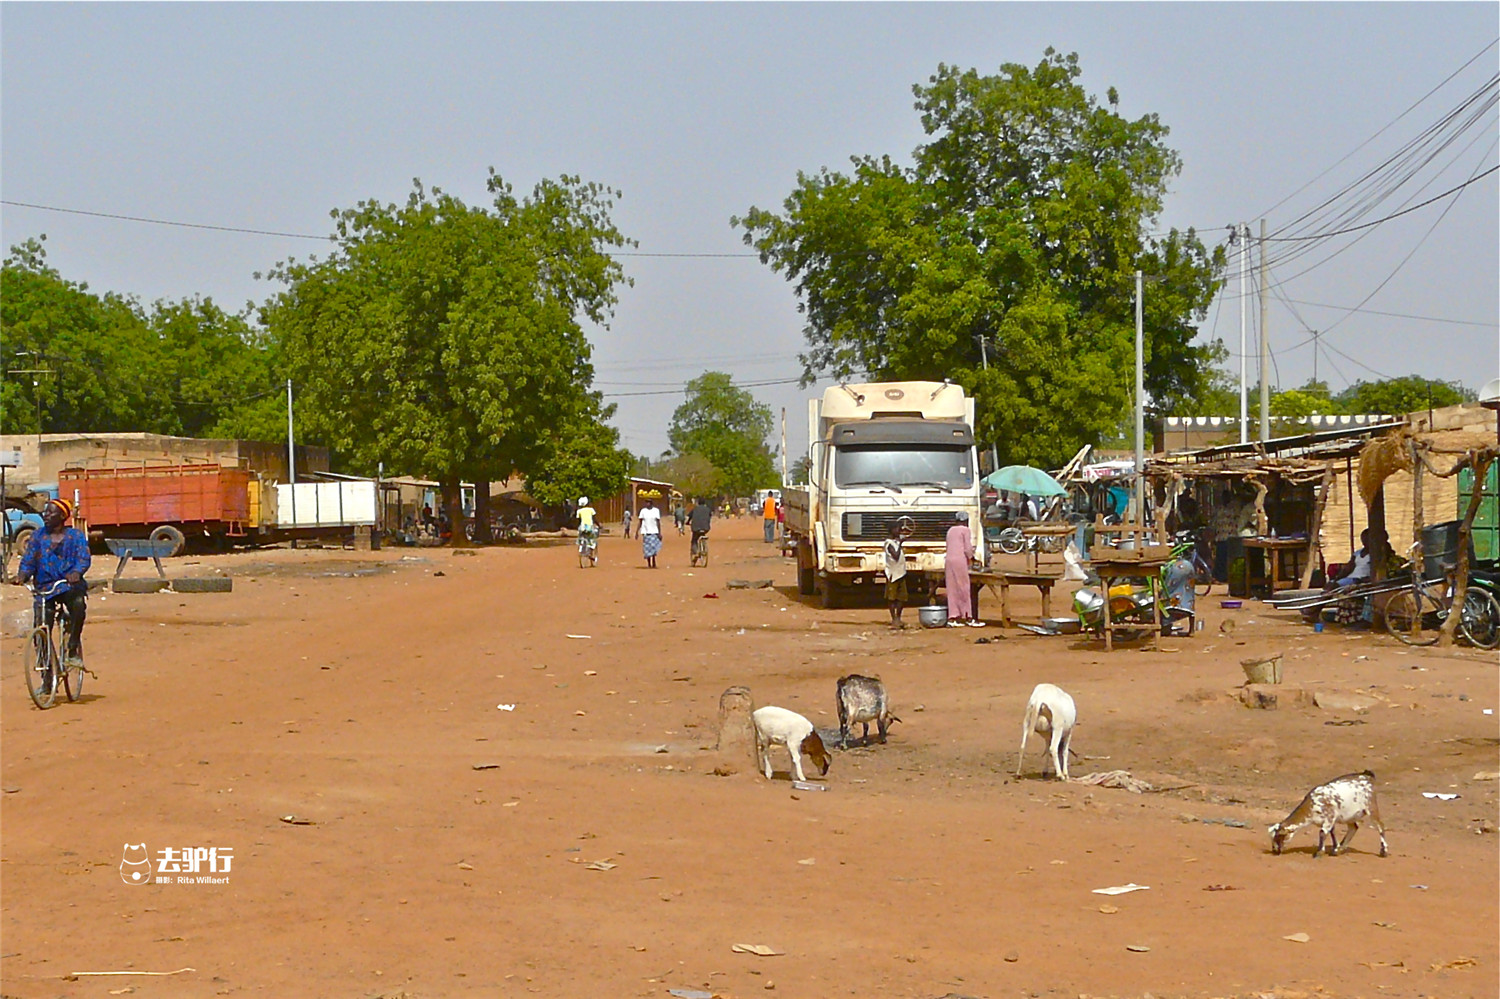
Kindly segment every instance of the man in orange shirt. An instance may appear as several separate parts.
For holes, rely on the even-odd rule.
[[[763,519],[764,539],[765,543],[770,544],[774,542],[777,518],[776,513],[777,503],[774,495],[768,492],[765,498],[763,506]]]

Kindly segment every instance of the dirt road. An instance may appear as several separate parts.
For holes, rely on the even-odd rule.
[[[712,567],[686,569],[686,541],[671,534],[658,571],[643,569],[637,542],[605,537],[600,568],[581,570],[567,544],[477,550],[273,551],[188,560],[173,572],[232,574],[232,594],[93,596],[89,610],[90,681],[84,702],[35,711],[21,682],[22,640],[4,637],[0,988],[6,996],[463,996],[666,996],[669,989],[699,989],[725,996],[1206,996],[1281,995],[1495,997],[1500,964],[1496,808],[1497,734],[1497,661],[1469,650],[1409,650],[1380,635],[1308,632],[1293,615],[1211,610],[1204,635],[1137,652],[1001,629],[888,632],[881,608],[822,611],[797,601],[791,564],[772,555],[749,520],[716,526]],[[732,683],[835,728],[834,680],[849,671],[883,676],[901,720],[887,745],[836,752],[824,792],[799,792],[714,752],[718,695]],[[1375,770],[1392,856],[1380,859],[1369,827],[1342,857],[1313,859],[1307,832],[1276,858],[1265,833],[1315,782],[1367,767]],[[1025,699],[1040,680],[1064,685],[1080,706],[1072,776],[1119,768],[1169,791],[1147,793],[1038,780],[1042,755],[1033,747],[1021,781],[1013,777]],[[1370,694],[1375,705],[1359,713],[1288,704],[1275,711],[1245,709],[1227,693],[1242,681],[1239,659],[1284,651],[1287,686]],[[200,849],[199,873],[129,884],[146,857],[158,879],[165,849]],[[774,590],[727,590],[734,577],[776,579]],[[173,972],[170,976],[66,977],[77,971]],[[1130,882],[1150,889],[1108,898],[1091,890]],[[21,590],[5,587],[6,617],[25,606]],[[767,945],[777,957],[731,952],[735,943]]]

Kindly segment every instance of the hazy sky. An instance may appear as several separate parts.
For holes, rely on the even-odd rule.
[[[414,177],[480,203],[489,165],[524,192],[538,179],[570,172],[624,191],[614,218],[645,254],[746,254],[728,218],[752,206],[779,207],[801,171],[845,167],[851,154],[889,154],[905,163],[922,136],[910,91],[942,62],[993,72],[1005,61],[1035,65],[1047,46],[1078,53],[1091,92],[1117,86],[1124,115],[1159,114],[1184,162],[1162,220],[1220,241],[1229,222],[1267,218],[1272,231],[1349,187],[1484,86],[1499,65],[1500,4],[1461,4],[334,4],[7,4],[0,5],[0,179],[3,199],[89,211],[315,235],[329,232],[328,210],[364,199],[403,200]],[[1411,372],[1477,386],[1500,372],[1496,173],[1453,196],[1274,267],[1270,321],[1276,384],[1301,384],[1313,371],[1308,329],[1326,330],[1317,373],[1333,384]],[[621,395],[616,423],[635,452],[661,452],[680,383],[709,367],[730,371],[742,382],[796,377],[802,329],[791,285],[752,257],[632,257],[612,328],[592,331],[601,389]],[[4,205],[0,225],[5,246],[45,231],[50,260],[66,277],[147,300],[201,294],[235,309],[270,292],[251,275],[280,259],[324,251],[316,240],[173,228]],[[1494,104],[1364,222],[1441,193],[1497,163]],[[787,407],[791,454],[805,449],[805,390],[786,384],[754,389],[773,408]],[[1237,351],[1240,305],[1235,281],[1204,326]]]

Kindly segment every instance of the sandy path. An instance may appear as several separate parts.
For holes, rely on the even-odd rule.
[[[206,996],[664,996],[668,987],[796,996],[1235,995],[1496,996],[1500,962],[1496,836],[1496,782],[1471,779],[1497,765],[1496,659],[1468,651],[1408,650],[1381,636],[1309,633],[1290,615],[1212,610],[1205,637],[1109,654],[1077,639],[966,631],[888,633],[879,608],[820,611],[795,600],[791,564],[768,553],[754,521],[716,527],[714,566],[691,573],[674,534],[656,572],[641,569],[636,542],[604,538],[601,568],[580,571],[568,546],[448,551],[273,551],[188,560],[175,573],[220,569],[237,577],[232,595],[112,595],[91,601],[89,655],[101,674],[82,703],[34,711],[19,674],[24,642],[4,638],[0,976],[5,996]],[[734,759],[732,776],[713,776],[717,695],[733,682],[833,727],[833,680],[847,671],[881,674],[901,718],[888,745],[836,753],[826,793],[797,793]],[[1369,828],[1346,857],[1312,860],[1306,833],[1287,856],[1271,857],[1265,832],[1315,781],[1368,766],[1376,771],[1393,856],[1379,860]],[[1149,795],[1038,780],[1035,748],[1020,782],[1011,778],[1025,697],[1041,679],[1067,686],[1079,703],[1078,753],[1073,775],[1117,767],[1179,790]],[[1225,695],[1240,680],[1239,657],[1284,650],[1289,684],[1374,692],[1380,703],[1359,716],[1307,707],[1249,711]],[[119,873],[123,844],[230,849],[229,883],[126,885]],[[175,970],[177,977],[65,979],[75,970]],[[733,577],[775,578],[774,590],[728,591]],[[730,953],[732,943],[765,943],[784,954],[766,958]],[[1151,890],[1107,899],[1089,889],[1129,882]],[[1221,614],[1240,623],[1232,639],[1217,634]],[[1421,798],[1431,790],[1460,793],[1451,803]],[[7,615],[22,591],[4,588]],[[1432,970],[1466,957],[1475,967]]]

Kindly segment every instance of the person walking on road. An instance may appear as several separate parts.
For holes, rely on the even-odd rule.
[[[674,522],[678,535],[683,536],[687,520],[687,513],[682,499],[677,499],[674,504],[673,511],[673,516]]]
[[[656,509],[653,500],[648,498],[639,514],[637,532],[642,544],[643,554],[648,567],[656,569],[656,558],[662,546],[660,510]]]
[[[623,535],[626,539],[630,538],[631,534],[632,511],[628,505],[624,509],[622,514],[623,528]]]
[[[945,574],[945,588],[948,612],[948,627],[983,627],[983,623],[975,619],[972,602],[970,575],[970,565],[976,551],[972,534],[968,524],[968,514],[961,511],[955,514],[956,523],[946,533]]]
[[[768,491],[763,504],[763,518],[764,540],[766,544],[771,544],[774,540],[777,518],[776,513],[777,503],[775,497]]]

